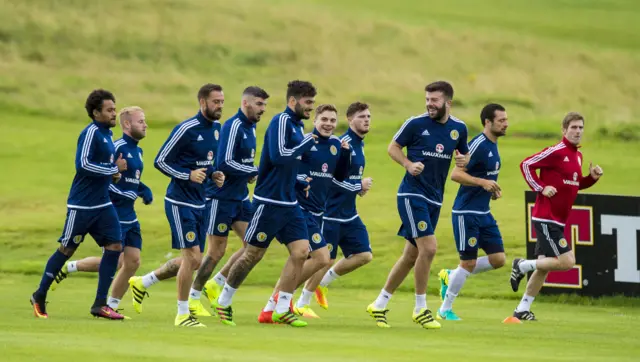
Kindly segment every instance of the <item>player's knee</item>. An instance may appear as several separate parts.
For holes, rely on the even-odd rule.
[[[125,259],[124,264],[125,268],[126,268],[131,271],[137,271],[141,264],[141,261],[140,256],[133,256],[135,257],[130,257]]]
[[[329,252],[324,253],[320,251],[319,251],[315,253],[316,254],[311,257],[316,260],[316,264],[317,263],[319,268],[324,268],[331,265],[332,261],[330,257]]]
[[[292,250],[289,256],[294,260],[303,262],[308,259],[309,254],[309,250],[305,248],[298,248],[300,249]]]
[[[240,258],[240,259],[244,259],[248,264],[253,265],[257,264],[262,258],[264,254],[264,252],[259,248],[254,247],[250,247],[245,249],[245,251]]]
[[[497,253],[499,254],[494,254],[489,256],[489,262],[494,269],[496,269],[500,268],[504,266],[506,262],[506,257],[504,253]]]
[[[373,254],[370,252],[364,252],[359,255],[361,262],[362,266],[363,265],[370,263],[373,259]]]
[[[111,251],[122,252],[123,250],[122,244],[119,242],[114,242],[116,243],[111,243],[104,246],[104,249],[107,250]]]
[[[571,251],[560,256],[558,259],[560,266],[563,270],[568,270],[572,268],[575,264],[575,257]]]
[[[58,250],[63,254],[68,257],[71,257],[74,253],[76,249],[67,247],[61,245]]]
[[[476,265],[476,259],[471,259],[473,260],[461,260],[460,263],[460,267],[461,267],[469,272],[472,272],[474,269]]]

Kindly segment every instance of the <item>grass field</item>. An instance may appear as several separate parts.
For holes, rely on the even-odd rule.
[[[25,297],[32,290],[26,285],[35,284],[36,277],[18,277],[0,279],[0,289],[13,291],[0,299],[0,306],[6,315],[0,321],[0,349],[4,361],[63,361],[75,356],[89,355],[92,361],[173,361],[177,359],[232,361],[280,361],[284,359],[303,359],[307,361],[346,361],[361,360],[374,361],[457,360],[526,361],[636,361],[640,348],[637,343],[637,327],[640,317],[637,309],[574,306],[540,303],[535,310],[544,320],[521,325],[504,325],[499,322],[513,309],[513,302],[499,300],[460,298],[457,305],[465,320],[459,323],[449,322],[440,331],[427,331],[414,324],[410,319],[413,297],[407,293],[400,293],[391,301],[389,318],[392,328],[388,330],[378,329],[363,309],[375,297],[376,291],[348,289],[332,292],[330,310],[318,310],[321,319],[312,321],[307,329],[296,329],[285,326],[259,325],[254,321],[270,290],[262,287],[249,287],[239,290],[235,303],[237,327],[225,327],[215,319],[205,319],[209,327],[202,330],[186,330],[173,328],[174,283],[155,285],[141,315],[131,315],[134,320],[122,322],[95,321],[88,314],[88,302],[93,296],[93,283],[84,278],[70,279],[50,296],[49,312],[52,318],[44,321],[24,317],[30,313]],[[106,345],[118,346],[107,353],[98,353],[97,347]],[[129,294],[122,305],[131,312]],[[38,341],[36,354],[34,352],[34,341]]]
[[[523,158],[557,141],[562,116],[569,110],[578,110],[587,116],[583,153],[586,160],[602,165],[606,175],[589,193],[638,195],[640,122],[634,116],[640,113],[640,37],[640,5],[633,1],[556,1],[456,0],[425,5],[418,0],[379,1],[229,1],[179,0],[89,2],[74,0],[0,0],[0,162],[4,175],[0,190],[0,304],[7,317],[0,319],[0,353],[12,360],[65,360],[73,353],[96,352],[96,345],[112,337],[121,348],[109,355],[96,355],[91,359],[158,360],[179,358],[188,347],[196,357],[224,360],[280,359],[292,351],[298,359],[306,350],[310,360],[325,359],[411,360],[436,357],[499,360],[577,360],[632,360],[637,354],[638,299],[610,298],[600,299],[539,297],[534,308],[542,321],[535,325],[505,327],[499,323],[513,308],[518,297],[506,285],[509,271],[505,269],[470,278],[456,307],[466,320],[434,333],[418,330],[405,315],[412,305],[410,277],[392,303],[393,331],[376,330],[362,309],[378,292],[404,244],[396,235],[398,224],[395,195],[403,170],[386,156],[386,145],[405,118],[424,112],[423,87],[427,82],[442,78],[452,81],[456,90],[454,114],[467,121],[473,135],[479,129],[478,112],[487,100],[506,105],[510,119],[509,136],[500,141],[502,199],[491,205],[504,237],[508,260],[524,254],[524,183],[517,166]],[[152,188],[156,201],[151,206],[138,205],[144,240],[141,272],[146,272],[171,257],[169,230],[164,214],[162,199],[168,180],[152,167],[152,160],[174,124],[196,113],[195,93],[202,83],[212,81],[223,84],[227,100],[223,118],[232,115],[238,107],[239,91],[257,82],[271,93],[266,120],[284,108],[285,83],[294,78],[311,79],[319,88],[318,102],[333,102],[343,109],[356,98],[372,103],[373,125],[366,141],[367,175],[374,178],[373,190],[357,204],[369,231],[375,256],[372,264],[332,284],[332,310],[305,332],[282,328],[273,332],[252,322],[284,263],[285,249],[275,246],[251,274],[236,300],[240,325],[230,333],[215,323],[206,332],[174,331],[171,322],[176,308],[173,282],[155,288],[144,315],[116,327],[89,320],[86,308],[93,295],[95,280],[80,276],[51,296],[51,321],[33,321],[27,303],[64,224],[66,199],[74,170],[75,141],[86,120],[83,106],[87,93],[99,86],[115,91],[119,107],[136,103],[146,109],[150,128],[142,146],[145,150],[144,182]],[[436,271],[458,263],[451,231],[450,209],[458,186],[449,183],[437,231],[439,249],[431,275],[429,306],[436,308]],[[75,257],[100,253],[89,238]],[[33,340],[46,343],[34,352]],[[231,244],[234,249],[240,243],[234,236]],[[258,125],[261,135],[267,122]]]

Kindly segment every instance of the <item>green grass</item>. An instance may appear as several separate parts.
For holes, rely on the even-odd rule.
[[[70,277],[58,290],[50,293],[48,311],[52,317],[45,321],[32,318],[26,297],[38,280],[34,277],[4,276],[0,280],[0,304],[5,316],[0,321],[0,350],[4,361],[67,361],[75,356],[90,355],[91,361],[172,361],[182,358],[227,361],[279,361],[285,358],[304,359],[308,361],[344,361],[363,360],[372,361],[459,360],[466,359],[500,361],[596,361],[635,361],[640,351],[635,335],[640,316],[639,311],[614,307],[590,307],[540,303],[534,308],[541,321],[519,325],[504,325],[500,322],[511,313],[515,302],[485,299],[459,298],[455,307],[464,320],[460,322],[445,322],[440,331],[424,331],[410,320],[414,298],[408,293],[397,293],[390,304],[389,321],[393,327],[388,330],[378,329],[364,310],[378,292],[370,290],[333,288],[330,297],[330,310],[315,308],[322,319],[311,321],[307,329],[296,329],[285,326],[257,324],[256,318],[270,292],[268,288],[242,287],[234,300],[236,327],[223,326],[215,319],[202,319],[209,327],[201,330],[173,328],[175,313],[175,287],[173,282],[162,283],[150,289],[151,297],[145,300],[143,314],[137,316],[132,310],[128,293],[122,303],[133,321],[113,322],[92,319],[88,312],[96,280]],[[97,347],[117,345],[106,353],[97,353]],[[429,301],[432,307],[440,304],[432,297]]]
[[[500,177],[504,198],[491,205],[504,237],[508,260],[524,254],[524,183],[517,166],[523,158],[557,141],[562,115],[573,109],[587,116],[584,156],[605,168],[605,176],[589,193],[636,195],[640,179],[639,140],[640,86],[640,3],[633,1],[558,1],[454,0],[446,2],[359,0],[258,1],[155,0],[96,2],[72,0],[0,0],[0,162],[4,175],[0,190],[0,303],[5,315],[0,321],[0,352],[5,360],[68,360],[69,356],[92,352],[92,359],[159,360],[184,357],[226,360],[280,360],[285,356],[315,360],[414,360],[422,358],[513,360],[631,360],[640,353],[633,337],[638,320],[639,298],[538,297],[534,309],[543,320],[538,324],[506,327],[499,323],[513,308],[518,295],[509,291],[507,268],[470,278],[455,307],[466,320],[434,333],[417,329],[408,318],[412,302],[412,278],[408,278],[392,301],[391,332],[375,329],[363,310],[381,288],[405,241],[395,235],[399,224],[395,195],[403,170],[386,156],[386,145],[405,118],[424,112],[423,86],[436,79],[450,79],[456,88],[454,114],[467,121],[473,135],[478,129],[478,112],[489,100],[505,104],[510,118],[509,135],[499,142],[503,166]],[[335,103],[342,111],[355,99],[372,103],[373,127],[366,140],[367,175],[374,178],[373,190],[357,204],[369,231],[375,257],[371,264],[332,285],[332,309],[305,331],[258,326],[253,322],[284,262],[286,250],[276,244],[250,275],[236,299],[240,327],[226,330],[214,322],[206,332],[175,330],[171,324],[175,310],[175,285],[171,282],[154,287],[144,315],[127,324],[91,321],[85,308],[93,297],[95,275],[73,278],[50,298],[51,321],[32,320],[26,299],[34,288],[64,224],[66,198],[74,171],[76,137],[87,121],[82,107],[89,91],[100,86],[116,92],[118,107],[135,104],[145,107],[150,129],[143,143],[147,167],[142,179],[153,189],[156,201],[151,206],[137,205],[144,238],[141,273],[155,268],[173,255],[162,200],[168,180],[151,166],[153,158],[174,124],[196,113],[195,91],[209,80],[224,85],[227,99],[224,118],[238,108],[240,90],[249,85],[260,84],[272,94],[265,120],[283,109],[286,82],[295,78],[312,80],[319,90],[317,101]],[[458,186],[449,182],[437,232],[439,248],[431,273],[429,304],[436,308],[437,270],[457,265],[449,212]],[[74,258],[100,253],[88,237]],[[96,346],[108,340],[119,348],[106,355],[96,353]],[[240,241],[233,235],[230,245],[235,250]],[[267,121],[258,125],[260,141]]]

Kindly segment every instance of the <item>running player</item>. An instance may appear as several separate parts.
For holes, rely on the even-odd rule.
[[[556,270],[570,270],[575,264],[575,256],[564,235],[565,224],[579,190],[588,188],[595,184],[603,174],[602,167],[589,164],[589,175],[582,176],[582,153],[578,150],[584,130],[584,117],[575,112],[570,112],[564,118],[562,124],[563,137],[561,142],[525,159],[520,165],[521,171],[529,187],[538,193],[532,215],[532,222],[537,235],[535,254],[538,260],[526,260],[519,258],[513,259],[510,283],[513,291],[518,292],[520,282],[528,272],[533,272],[528,282],[526,290],[512,317],[532,321],[537,320],[530,308],[533,301],[541,289],[549,272]],[[539,176],[535,170],[540,170]]]
[[[344,181],[334,180],[327,200],[326,213],[323,218],[323,226],[322,233],[329,247],[331,262],[328,266],[315,273],[306,283],[304,289],[308,291],[315,291],[316,300],[322,308],[327,309],[328,305],[327,296],[329,284],[339,277],[347,274],[371,262],[373,257],[367,230],[356,209],[356,196],[365,196],[370,189],[373,181],[371,177],[363,177],[365,165],[364,142],[364,137],[370,131],[371,113],[369,107],[366,103],[356,102],[350,105],[346,112],[349,128],[345,134],[340,137],[341,141],[346,141],[351,147],[351,162],[348,174]],[[344,257],[333,265],[337,255],[339,245]]]
[[[121,239],[122,235],[116,210],[109,197],[109,186],[112,181],[117,182],[121,177],[120,172],[127,170],[127,161],[121,157],[115,159],[115,150],[112,140],[112,133],[110,129],[116,125],[116,116],[115,97],[109,91],[98,89],[90,93],[85,104],[86,113],[92,121],[79,135],[75,161],[76,171],[67,202],[67,214],[64,230],[58,241],[61,245],[48,260],[38,288],[31,297],[34,315],[39,318],[49,318],[46,309],[46,301],[47,293],[56,276],[84,239],[86,234],[90,234],[99,246],[105,248],[98,272],[99,277],[96,297],[90,312],[93,316],[114,320],[120,320],[125,318],[107,305],[107,295],[117,268],[119,256],[122,250]]]
[[[415,305],[412,320],[426,329],[437,329],[441,327],[427,307],[426,293],[430,267],[436,252],[435,232],[443,199],[444,188],[452,157],[458,167],[465,167],[468,161],[467,130],[465,123],[450,115],[453,93],[453,88],[448,82],[438,81],[425,86],[427,113],[408,119],[396,134],[388,147],[388,152],[392,159],[407,170],[399,188],[397,196],[398,209],[402,223],[398,234],[407,240],[403,253],[392,269],[384,287],[375,301],[367,307],[367,311],[379,327],[388,328],[386,315],[388,311],[387,305],[392,295],[414,266],[415,288]],[[407,157],[401,150],[407,147]]]
[[[460,320],[451,307],[469,275],[476,274],[502,267],[505,262],[505,254],[501,235],[496,222],[490,211],[489,203],[491,199],[495,200],[501,197],[501,189],[497,182],[501,161],[497,144],[498,138],[505,135],[508,125],[508,120],[505,108],[498,104],[488,104],[482,109],[480,117],[484,130],[469,142],[470,161],[465,168],[455,167],[450,178],[461,185],[453,205],[452,216],[455,243],[460,257],[460,265],[454,270],[443,269],[438,273],[441,285],[440,294],[444,302],[439,309],[436,319]],[[478,257],[478,248],[483,249],[487,256]]]
[[[304,216],[296,198],[295,186],[298,167],[303,154],[316,144],[316,135],[304,135],[303,119],[309,119],[315,100],[316,88],[309,82],[296,80],[289,82],[287,92],[287,109],[273,118],[267,129],[265,134],[253,204],[253,216],[244,239],[249,244],[238,261],[233,264],[226,283],[218,299],[213,301],[216,312],[224,324],[235,325],[232,319],[232,297],[252,269],[263,257],[271,241],[275,237],[286,246],[290,254],[281,275],[279,299],[272,317],[273,321],[302,328],[308,324],[300,319],[288,309],[297,281],[309,252],[308,235]]]
[[[113,282],[111,293],[107,303],[112,309],[117,310],[123,296],[129,287],[128,280],[134,275],[140,264],[140,254],[142,243],[140,227],[134,207],[137,198],[141,197],[145,205],[151,204],[153,197],[151,190],[141,180],[143,169],[143,151],[138,144],[146,135],[147,125],[144,112],[140,107],[133,106],[122,109],[119,114],[121,127],[123,132],[122,138],[114,142],[116,159],[121,157],[127,161],[127,170],[122,172],[122,177],[119,182],[109,185],[109,196],[116,209],[120,223],[124,252],[120,255],[119,270]],[[56,283],[52,285],[52,290],[70,274],[76,272],[99,272],[101,257],[88,257],[80,260],[67,262],[56,277]]]
[[[250,210],[246,210],[244,201],[248,196],[248,182],[257,176],[258,171],[254,164],[254,160],[256,149],[256,126],[265,110],[269,96],[266,91],[256,86],[252,86],[245,89],[242,95],[241,107],[235,115],[225,122],[222,128],[216,157],[215,168],[225,174],[225,184],[220,188],[212,183],[207,187],[207,209],[209,220],[207,235],[208,248],[196,275],[190,292],[189,303],[191,313],[197,315],[210,315],[200,302],[201,293],[205,284],[220,260],[225,254],[228,236],[230,229],[236,230],[239,237],[243,239],[247,228]],[[214,299],[220,294],[216,283],[213,279],[206,293],[208,298]]]
[[[211,179],[221,186],[224,182],[224,174],[218,171],[214,172],[213,161],[218,141],[220,125],[219,121],[224,103],[224,95],[221,86],[214,84],[205,84],[198,92],[200,110],[195,116],[177,125],[172,131],[168,139],[160,149],[154,163],[155,167],[171,179],[165,198],[165,210],[172,232],[172,248],[181,250],[181,261],[177,276],[178,296],[178,311],[175,321],[175,326],[196,327],[205,327],[189,312],[188,297],[194,271],[199,268],[206,236],[207,216],[204,211],[206,204],[204,181]]]
[[[313,133],[318,137],[318,143],[307,152],[303,154],[297,177],[298,179],[297,198],[306,220],[307,229],[310,236],[310,257],[305,261],[301,275],[298,279],[297,287],[318,271],[330,265],[330,253],[325,239],[322,234],[322,230],[324,223],[322,219],[328,195],[334,178],[339,181],[344,181],[349,171],[350,159],[350,146],[346,140],[342,141],[332,134],[337,125],[337,110],[332,104],[322,104],[316,110]],[[302,294],[293,310],[296,315],[313,318],[319,317],[309,306],[313,291],[303,289]],[[279,281],[272,296],[267,304],[260,314],[258,319],[259,323],[273,323],[272,315],[277,303],[279,287]]]

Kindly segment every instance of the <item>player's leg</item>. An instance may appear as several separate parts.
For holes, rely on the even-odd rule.
[[[32,295],[30,301],[33,308],[34,315],[39,318],[49,318],[46,309],[46,300],[47,294],[55,278],[67,261],[74,253],[78,245],[83,241],[86,231],[84,223],[84,216],[88,213],[80,210],[68,209],[64,228],[61,236],[58,241],[60,245],[47,261],[38,289]]]
[[[329,285],[338,278],[352,272],[361,267],[371,262],[373,257],[367,229],[359,217],[349,222],[342,224],[340,234],[339,245],[343,253],[344,257],[336,263],[331,268],[325,275],[320,283],[320,287],[328,288]]]
[[[91,222],[88,230],[92,237],[96,240],[97,244],[103,248],[103,253],[98,272],[98,284],[95,301],[91,309],[91,314],[97,317],[115,320],[120,320],[125,318],[107,305],[107,301],[108,293],[117,269],[119,259],[123,249],[121,226],[114,206],[110,206],[99,210]]]
[[[331,266],[333,262],[330,257],[330,253],[326,243],[324,246],[311,250],[309,254],[309,258],[304,264],[301,276],[298,281],[297,286],[300,287],[308,280],[314,276],[319,271],[323,271],[326,273]],[[311,299],[314,294],[314,289],[307,289],[303,286],[301,294],[294,307],[294,312],[299,315],[310,318],[320,318],[311,308],[310,305]],[[313,239],[313,234],[311,234]]]
[[[530,309],[531,304],[540,291],[549,272],[557,270],[570,270],[575,264],[575,257],[564,236],[564,227],[555,224],[549,223],[534,222],[537,238],[535,254],[539,259],[531,260],[514,259],[512,266],[512,271],[510,280],[513,290],[517,291],[520,280],[529,272],[533,273],[527,284],[527,289],[523,296],[520,303],[514,312],[514,316],[521,320],[536,320],[534,315]]]
[[[142,240],[139,222],[129,224],[121,224],[123,227],[123,234],[124,250],[121,254],[122,265],[113,282],[111,293],[107,303],[112,309],[117,310],[121,301],[129,286],[128,282],[130,278],[134,276],[140,265],[140,256],[142,244]]]
[[[443,302],[437,313],[437,319],[456,320],[461,320],[452,310],[453,303],[467,279],[477,265],[477,257],[480,240],[480,230],[477,215],[457,214],[453,213],[452,219],[454,238],[460,261],[459,266],[453,270],[442,269],[439,273],[441,288],[440,292]]]
[[[285,222],[283,228],[277,233],[277,237],[280,242],[286,245],[289,252],[289,256],[283,269],[280,276],[279,294],[274,313],[273,312],[272,319],[274,323],[288,324],[294,327],[305,327],[307,323],[299,319],[290,309],[290,305],[292,301],[294,292],[298,284],[302,274],[303,266],[309,255],[309,243],[308,230],[305,217],[300,207],[297,206],[292,208],[287,209],[284,218]]]
[[[323,238],[326,242],[330,260],[328,264],[313,274],[305,283],[304,290],[314,292],[316,302],[324,309],[328,309],[328,302],[327,295],[329,290],[325,287],[321,287],[320,284],[336,260],[342,224],[338,222],[328,220],[324,220],[321,224],[321,233]]]
[[[142,276],[134,276],[129,279],[128,283],[131,289],[131,293],[133,306],[137,313],[142,313],[142,303],[145,297],[149,295],[147,289],[163,280],[167,280],[176,276],[180,267],[182,260],[181,256],[169,260],[160,267]]]
[[[236,262],[232,264],[225,284],[217,300],[212,301],[212,306],[223,324],[234,325],[233,318],[232,299],[235,293],[251,271],[260,261],[264,255],[272,239],[283,224],[283,222],[280,218],[281,208],[268,204],[256,203],[254,212],[245,235],[245,240],[247,243],[247,247]]]

